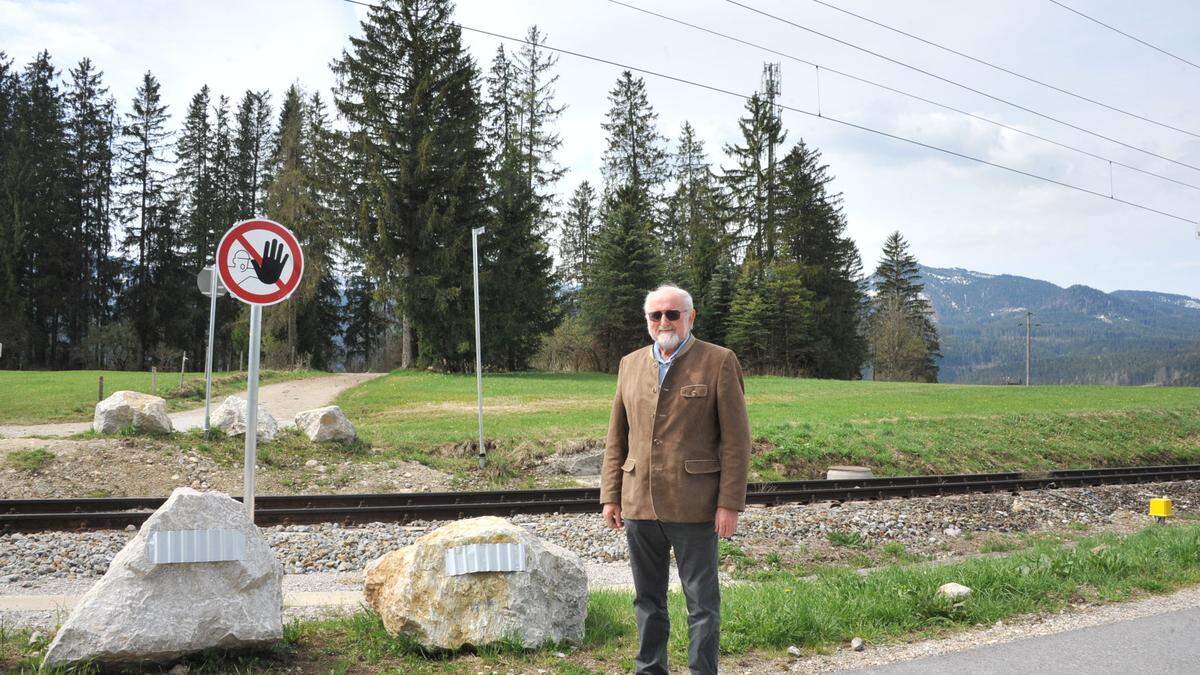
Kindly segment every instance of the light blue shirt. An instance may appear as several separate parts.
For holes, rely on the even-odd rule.
[[[676,357],[682,352],[684,347],[691,340],[691,334],[689,333],[688,337],[683,340],[673,352],[671,358],[665,359],[662,356],[657,342],[652,343],[652,353],[658,364],[658,382],[661,387],[668,371]]]

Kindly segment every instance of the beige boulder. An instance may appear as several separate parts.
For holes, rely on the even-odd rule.
[[[116,392],[95,405],[93,424],[94,431],[98,433],[115,433],[130,426],[136,430],[160,433],[171,433],[174,429],[167,413],[166,404],[163,398],[138,392],[121,390]]]
[[[341,410],[339,406],[333,405],[315,409],[303,411],[295,415],[294,420],[295,425],[307,435],[309,439],[315,442],[333,441],[342,442],[354,441],[356,437],[356,431],[353,425]]]
[[[524,529],[498,517],[484,517],[457,521],[427,534],[408,547],[389,553],[367,565],[364,592],[366,603],[381,615],[385,627],[392,635],[407,634],[427,648],[456,649],[466,645],[480,646],[512,638],[531,648],[550,642],[582,640],[587,604],[587,577],[583,564],[573,552],[541,540]],[[454,574],[447,555],[475,544],[515,544],[523,548],[523,571],[489,571]]]

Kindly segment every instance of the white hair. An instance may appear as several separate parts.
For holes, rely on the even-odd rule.
[[[694,311],[694,308],[692,296],[685,290],[673,284],[662,284],[647,294],[644,301],[643,309],[646,310],[652,297],[661,292],[673,292],[682,298],[684,305],[684,309],[688,312]]]

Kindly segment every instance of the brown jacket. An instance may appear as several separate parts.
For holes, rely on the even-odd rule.
[[[601,503],[620,503],[623,518],[686,522],[712,522],[717,506],[740,511],[744,509],[751,438],[740,365],[733,351],[692,338],[675,358],[660,388],[658,381],[658,364],[649,345],[625,356],[621,361],[602,470]]]

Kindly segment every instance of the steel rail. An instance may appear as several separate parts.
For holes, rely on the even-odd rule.
[[[486,515],[514,516],[518,514],[598,512],[599,490],[592,487],[546,490],[520,490],[503,492],[419,493],[333,495],[263,496],[256,500],[255,521],[260,525],[336,522],[351,524],[383,521],[444,520]],[[1037,472],[890,477],[863,479],[793,481],[749,484],[747,495],[748,504],[771,505],[832,501],[837,502],[937,496],[974,493],[1007,492],[1114,484],[1200,480],[1200,465],[1171,465]],[[141,525],[165,498],[96,498],[45,500],[0,500],[0,532],[115,529]]]

